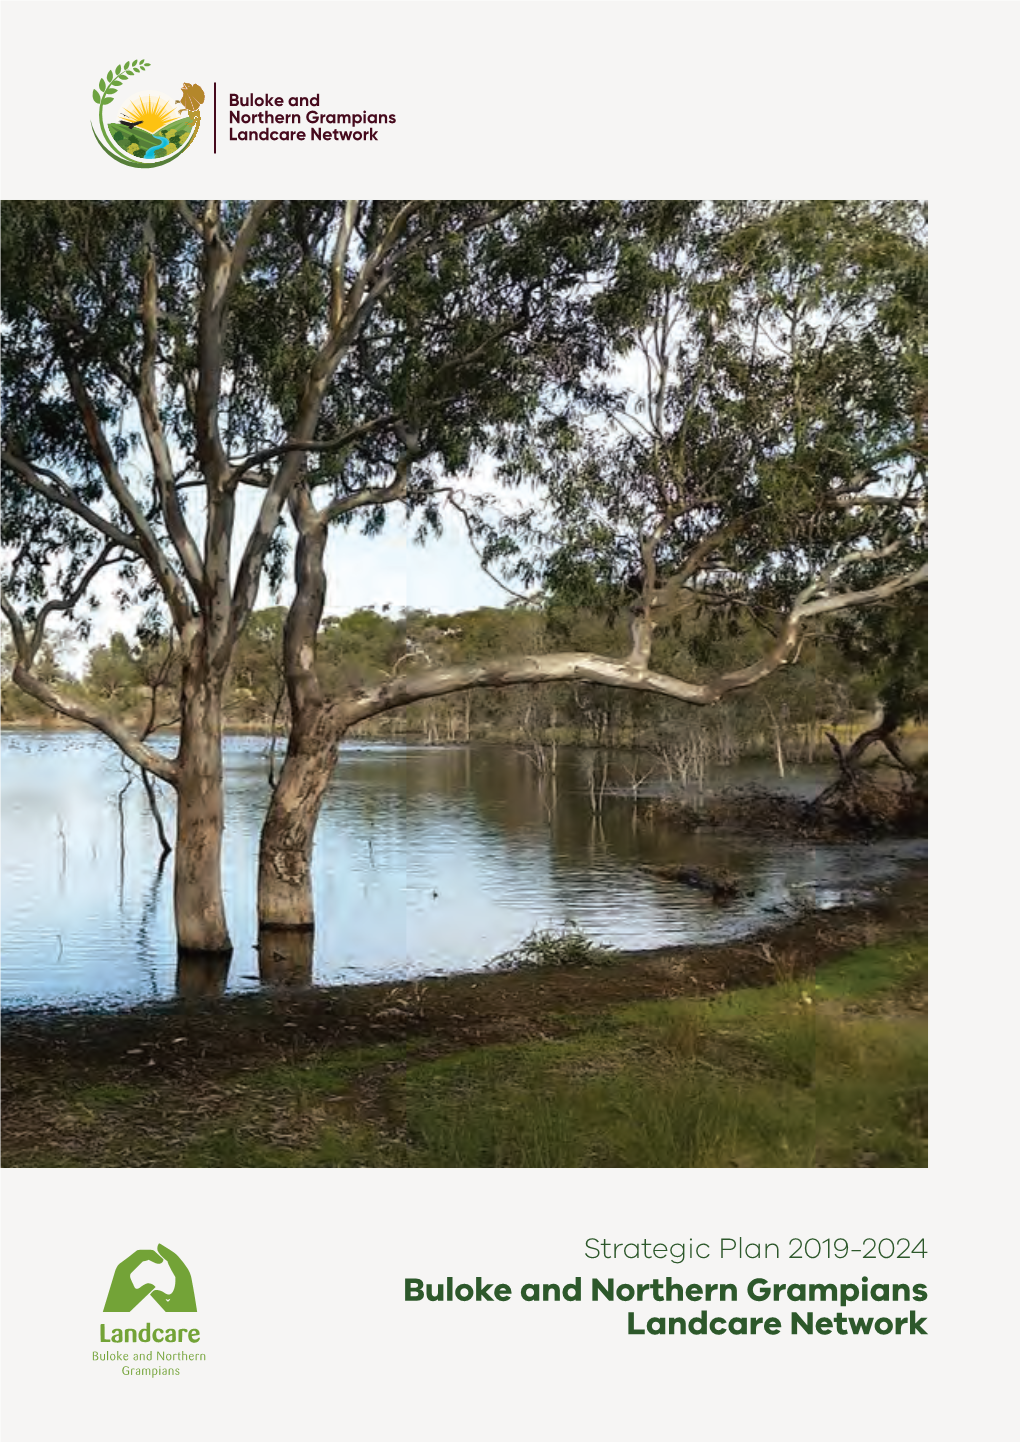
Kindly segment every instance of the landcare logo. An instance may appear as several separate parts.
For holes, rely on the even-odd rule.
[[[92,1362],[115,1365],[124,1377],[176,1377],[182,1374],[180,1364],[206,1363],[206,1352],[188,1349],[201,1345],[201,1332],[192,1316],[185,1324],[175,1317],[173,1325],[154,1326],[147,1320],[144,1325],[126,1326],[100,1323],[99,1340],[106,1350],[92,1350]],[[194,1286],[189,1268],[178,1255],[165,1245],[159,1243],[157,1250],[139,1249],[122,1260],[115,1268],[103,1310],[105,1314],[131,1312],[149,1295],[164,1312],[195,1314],[197,1310]],[[136,1286],[131,1274],[146,1261],[168,1267],[167,1284],[173,1278],[171,1290],[159,1290],[152,1281]]]
[[[165,1312],[197,1312],[193,1281],[189,1269],[180,1257],[163,1244],[158,1244],[158,1251],[139,1249],[119,1263],[115,1269],[104,1308],[105,1313],[130,1312],[149,1294]],[[154,1282],[135,1287],[131,1274],[145,1261],[161,1264],[167,1263],[175,1283],[171,1291],[156,1290]]]
[[[183,82],[180,100],[172,104],[159,95],[142,94],[140,88],[128,101],[127,96],[134,88],[134,79],[151,66],[147,60],[133,60],[119,64],[100,79],[91,96],[97,105],[100,133],[92,126],[94,136],[104,152],[119,163],[135,168],[154,169],[179,158],[192,144],[197,137],[201,121],[200,108],[205,99],[205,93],[199,84]],[[115,105],[123,111],[120,119],[106,118],[107,109]],[[130,88],[125,94],[117,95],[125,84]],[[175,115],[175,104],[181,115]]]

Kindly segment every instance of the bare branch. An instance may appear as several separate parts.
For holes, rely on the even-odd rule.
[[[13,679],[20,688],[48,707],[72,719],[93,727],[109,737],[131,760],[172,786],[177,786],[178,770],[176,762],[147,746],[118,719],[79,699],[66,696],[34,675],[19,659],[14,668]]]
[[[797,656],[803,620],[808,616],[873,604],[928,579],[925,566],[864,591],[840,593],[820,600],[799,602],[787,617],[773,646],[752,664],[702,683],[687,682],[649,669],[643,664],[587,653],[567,653],[509,658],[501,661],[434,668],[393,678],[379,686],[332,702],[333,715],[345,726],[417,701],[469,689],[559,681],[588,682],[615,688],[651,692],[695,705],[711,705],[730,692],[750,687]]]
[[[30,659],[28,641],[22,620],[5,593],[0,593],[0,608],[10,624],[16,653],[21,664],[28,664]]]
[[[252,478],[248,473],[254,468],[274,459],[293,453],[326,453],[343,448],[393,423],[396,418],[395,413],[387,413],[353,427],[338,436],[322,441],[289,439],[251,454],[236,464],[227,479],[227,486],[237,483],[265,486],[272,484],[268,477]],[[323,484],[313,476],[306,478],[309,485]]]
[[[67,597],[50,599],[41,607],[37,616],[25,663],[29,667],[33,662],[44,639],[46,624],[49,616],[55,612],[64,613],[72,611],[86,592],[98,573],[108,565],[116,563],[123,558],[113,554],[114,548],[108,543],[93,563],[89,566]]]
[[[850,510],[860,507],[882,507],[903,510],[914,510],[922,508],[925,503],[921,497],[914,495],[875,495],[849,491],[834,493],[830,502],[839,509]]]
[[[830,596],[812,600],[796,607],[794,614],[798,622],[808,617],[871,604],[889,598],[903,590],[925,583],[928,579],[928,564],[926,563],[914,571],[861,591],[837,592]]]
[[[459,501],[455,492],[447,491],[448,504],[461,515],[464,521],[468,541],[478,560],[483,573],[508,595],[527,604],[533,604],[540,599],[541,591],[529,595],[518,592],[506,584],[494,573],[486,562],[475,540],[474,531],[475,521],[471,514]]]
[[[334,331],[338,329],[343,319],[345,299],[344,290],[345,270],[351,239],[353,235],[360,203],[355,200],[349,200],[345,203],[344,216],[339,229],[331,263],[330,327]]]
[[[363,327],[368,315],[392,280],[392,255],[410,220],[424,202],[412,201],[404,204],[391,221],[383,237],[361,266],[349,293],[345,296],[343,292],[343,274],[337,270],[339,255],[335,249],[331,270],[330,332],[313,367],[313,376],[332,374],[341,357]],[[342,239],[348,216],[347,210],[338,240]]]
[[[396,479],[387,486],[379,487],[367,487],[350,496],[338,497],[322,508],[320,514],[327,525],[343,515],[365,507],[388,504],[392,502],[405,499],[407,494],[407,472],[411,463],[410,459],[398,462]]]
[[[243,271],[250,249],[256,238],[259,227],[266,214],[279,202],[270,200],[257,200],[250,206],[240,227],[233,247],[230,268],[226,289],[221,299],[221,305],[225,306]]]
[[[393,678],[379,686],[333,703],[336,712],[348,725],[416,701],[469,689],[557,681],[592,682],[617,688],[648,691],[696,704],[709,704],[717,698],[708,688],[642,669],[627,662],[590,653],[561,653],[516,657],[489,663],[475,663],[430,669]]]

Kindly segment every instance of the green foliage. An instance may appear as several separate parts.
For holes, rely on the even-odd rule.
[[[86,684],[91,693],[107,701],[126,701],[138,685],[140,679],[136,667],[136,659],[128,642],[122,633],[116,631],[107,646],[93,648],[90,652],[85,678]]]
[[[2,705],[2,717],[5,723],[41,724],[53,720],[54,713],[16,686],[10,678],[16,659],[15,649],[5,620],[2,658],[3,668],[3,680],[0,701]],[[79,688],[63,663],[62,654],[64,648],[60,638],[43,643],[36,661],[36,673],[49,684],[59,685],[65,690],[74,693]]]
[[[927,717],[928,648],[927,587],[920,587],[895,598],[886,605],[836,618],[833,630],[836,645],[863,678],[870,705],[879,704],[886,715],[898,725]]]
[[[361,608],[342,618],[328,618],[320,634],[319,651],[319,671],[331,695],[346,687],[379,681],[389,674],[405,650],[406,624],[368,608]]]
[[[599,946],[574,923],[569,922],[560,929],[537,929],[528,934],[517,946],[496,958],[492,965],[495,970],[515,970],[525,968],[583,968],[610,964],[613,959],[613,951]]]
[[[305,481],[319,502],[344,501],[391,477],[412,436],[415,459],[405,504],[425,534],[441,526],[437,486],[471,469],[483,447],[497,446],[535,413],[551,383],[564,387],[593,357],[593,326],[579,283],[609,260],[608,206],[587,203],[427,202],[404,224],[402,246],[387,264],[394,277],[351,344],[345,346],[318,418]],[[150,255],[157,259],[159,325],[156,340],[161,420],[169,441],[185,459],[177,484],[195,525],[202,526],[203,473],[194,412],[194,383],[200,359],[202,240],[172,202],[54,202],[10,203],[3,208],[5,449],[62,475],[70,496],[118,522],[74,386],[87,389],[118,464],[137,477],[138,500],[149,505],[152,456],[137,428],[137,393],[144,348],[137,296]],[[263,216],[223,325],[219,439],[229,455],[255,454],[289,432],[305,395],[309,366],[327,334],[333,243],[345,212],[343,201],[281,202]],[[75,505],[55,506],[13,472],[3,490],[4,536],[20,550],[7,589],[31,621],[56,568],[56,593],[68,596],[98,551],[96,531]],[[402,202],[360,202],[345,281],[353,289],[360,264],[401,215]],[[146,601],[154,594],[153,568],[127,553],[120,572],[122,599]],[[236,244],[249,207],[224,201],[218,215],[224,245]],[[386,507],[363,505],[341,517],[375,535],[385,523]],[[174,570],[181,570],[158,507],[152,524]],[[264,561],[281,581],[284,555],[277,536]],[[163,129],[175,133],[192,122],[184,118]]]
[[[728,615],[749,604],[763,616],[787,607],[808,576],[856,550],[863,559],[842,569],[842,582],[864,589],[884,573],[866,554],[897,544],[898,565],[923,555],[922,507],[926,474],[926,264],[924,207],[904,202],[740,203],[707,205],[640,203],[623,207],[616,267],[594,302],[606,347],[618,358],[617,380],[594,374],[583,403],[561,408],[560,422],[523,441],[506,464],[510,474],[542,480],[548,488],[552,515],[543,574],[548,588],[569,605],[612,611],[635,606],[648,560],[643,545],[656,534],[655,562],[660,586],[675,577],[700,604]]]
[[[117,121],[111,121],[108,127],[111,138],[123,149],[132,153],[144,153],[148,148],[157,144],[160,137],[147,131],[140,126],[130,127]]]
[[[108,72],[105,78],[100,78],[97,89],[92,90],[92,99],[102,107],[108,106],[116,97],[116,92],[125,80],[141,73],[151,64],[144,60],[133,60],[119,64]]]

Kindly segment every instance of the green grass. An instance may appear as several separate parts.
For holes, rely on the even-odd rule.
[[[405,1045],[394,1044],[369,1047],[353,1047],[298,1065],[284,1064],[262,1069],[256,1074],[260,1088],[278,1089],[308,1103],[350,1087],[353,1079],[367,1072],[393,1062],[406,1060],[410,1049]]]
[[[671,1001],[630,1006],[567,1040],[492,1048],[409,1067],[397,1086],[414,1163],[431,1166],[925,1166],[926,1025],[922,1016],[901,1013],[897,998],[910,995],[922,979],[927,946],[923,940],[855,952],[820,969],[815,985],[797,983],[732,993],[714,1001]]]
[[[293,1146],[272,1145],[240,1135],[228,1128],[215,1129],[199,1136],[186,1148],[176,1165],[191,1167],[222,1167],[291,1168],[297,1165],[308,1167],[360,1167],[385,1165],[385,1156],[376,1137],[364,1128],[349,1132],[325,1125],[313,1142],[302,1147],[297,1162]]]

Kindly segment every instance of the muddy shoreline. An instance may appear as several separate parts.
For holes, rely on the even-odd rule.
[[[2,1016],[3,1072],[8,1094],[35,1080],[53,1082],[56,1072],[76,1081],[188,1082],[274,1061],[297,1061],[314,1055],[324,1047],[371,1047],[414,1039],[435,1053],[556,1032],[563,1021],[631,1001],[707,996],[812,974],[817,965],[842,952],[925,930],[927,923],[927,861],[912,864],[871,901],[812,913],[728,943],[618,951],[608,965],[574,968],[469,972],[398,983],[375,983],[146,1004],[121,1011],[52,1009],[18,1010]]]

